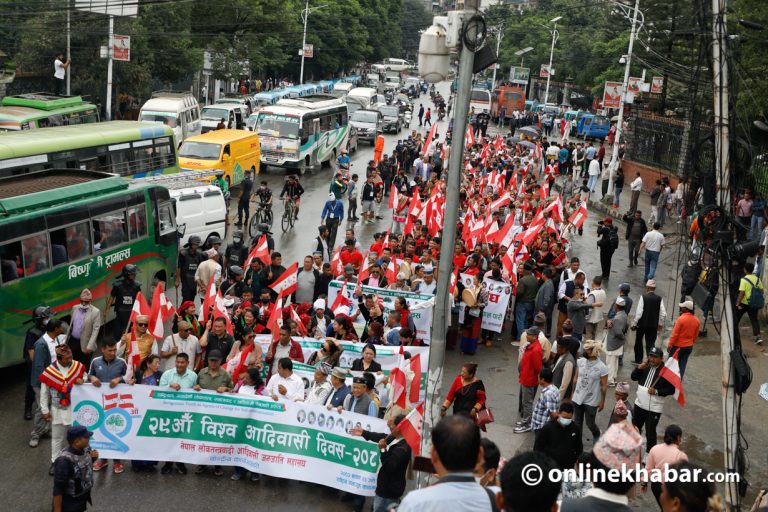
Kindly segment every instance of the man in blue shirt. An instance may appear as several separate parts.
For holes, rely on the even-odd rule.
[[[102,356],[94,358],[91,363],[90,369],[88,375],[91,384],[97,387],[101,387],[102,383],[107,383],[111,389],[123,382],[127,371],[127,363],[122,359],[117,357],[117,348],[116,341],[108,339],[102,349]],[[99,471],[109,464],[107,459],[98,459],[93,466],[93,471]],[[114,472],[118,474],[122,473],[124,469],[120,459],[113,460],[114,468]]]
[[[335,241],[338,227],[344,216],[343,203],[338,199],[334,193],[330,193],[321,214],[321,223],[324,221],[329,230],[328,244],[329,250],[332,253],[335,246]]]
[[[331,392],[326,400],[325,404],[328,409],[336,408],[342,406],[346,397],[350,392],[349,388],[346,384],[347,371],[341,368],[337,367],[331,371],[331,380],[332,388]]]
[[[197,384],[197,374],[188,368],[189,362],[189,356],[186,352],[181,352],[176,355],[175,368],[167,370],[163,373],[160,382],[160,386],[167,386],[177,391],[184,389],[191,389]],[[163,466],[161,470],[161,474],[170,474],[173,468],[174,462],[168,460]],[[185,464],[180,462],[175,462],[177,469],[180,474],[187,474],[187,469]]]

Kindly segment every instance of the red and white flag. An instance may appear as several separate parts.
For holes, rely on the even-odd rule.
[[[347,285],[348,280],[345,279],[340,290],[339,290],[335,299],[331,307],[331,311],[335,313],[336,309],[342,307],[347,307],[351,304],[351,300],[346,297],[346,293]]]
[[[419,399],[420,383],[422,375],[420,354],[417,354],[410,358],[409,362],[411,371],[413,375],[409,390],[409,401],[412,403],[417,403]]]
[[[363,263],[358,278],[358,282],[361,282],[369,277],[369,272],[370,262],[369,257],[370,251],[367,251],[363,259]]]
[[[102,394],[102,407],[104,411],[116,408],[133,409],[135,406],[132,401],[133,399],[132,394],[128,393],[127,394],[111,393],[111,394]]]
[[[268,241],[266,235],[262,235],[258,242],[253,249],[249,255],[245,263],[245,268],[248,268],[254,259],[258,259],[262,261],[266,267],[271,264],[271,259],[268,246]]]
[[[149,316],[151,312],[151,308],[140,290],[135,297],[134,302],[131,313],[129,319],[129,324],[135,324],[136,317],[141,316]]]
[[[148,332],[156,339],[162,339],[164,335],[164,320],[162,308],[164,306],[161,303],[164,296],[163,289],[163,282],[158,282],[154,290],[149,319]]]
[[[234,336],[234,331],[232,322],[229,313],[226,308],[224,304],[224,299],[221,294],[221,290],[218,290],[214,298],[214,319],[217,318],[224,317],[226,324],[226,330],[230,335]]]
[[[176,309],[171,301],[163,291],[160,297],[160,308],[163,319],[163,321],[167,321],[170,318],[176,313]]]
[[[283,324],[283,297],[282,293],[278,293],[278,296],[276,301],[275,306],[269,319],[268,318],[267,327],[272,334],[272,339],[276,339],[276,335],[279,329]]]
[[[468,147],[473,146],[475,143],[475,136],[472,130],[471,125],[468,125],[465,137],[465,146]]]
[[[389,209],[394,209],[398,203],[399,197],[399,193],[396,186],[392,183],[390,190],[390,192],[388,206]]]
[[[422,402],[411,411],[397,426],[402,435],[413,451],[414,455],[419,455],[421,443],[423,427],[424,403]]]
[[[281,293],[285,296],[289,296],[297,290],[297,284],[298,262],[295,262],[294,264],[287,268],[287,270],[272,283],[269,287],[270,288],[279,294]]]
[[[588,214],[586,202],[582,201],[580,204],[578,209],[569,217],[568,222],[577,228],[581,228],[586,220]]]
[[[204,324],[207,323],[209,316],[210,308],[214,306],[214,303],[216,295],[216,287],[214,279],[215,276],[211,276],[211,277],[198,319]]]
[[[290,308],[291,317],[297,324],[297,330],[299,335],[303,336],[307,336],[308,334],[306,327],[302,321],[298,313],[294,304]]]
[[[427,155],[435,133],[437,128],[437,124],[433,124],[430,130],[423,146],[423,150],[422,154]]]
[[[404,409],[407,407],[407,402],[408,394],[406,388],[407,377],[404,368],[404,348],[401,344],[397,365],[391,370],[390,377],[392,392],[392,400],[399,406]]]
[[[333,276],[338,277],[344,273],[343,266],[340,257],[340,253],[343,246],[339,246],[332,252],[331,263],[331,268]]]
[[[679,351],[676,351],[672,356],[668,357],[664,365],[661,369],[659,374],[660,378],[663,378],[673,385],[676,390],[674,394],[675,398],[681,406],[685,406],[685,398],[678,358]]]

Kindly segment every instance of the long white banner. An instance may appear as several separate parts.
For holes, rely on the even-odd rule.
[[[271,398],[187,390],[175,391],[171,389],[139,385],[96,388],[88,383],[73,388],[72,397],[75,422],[95,432],[90,444],[105,458],[169,461],[206,465],[240,466],[252,471],[271,476],[313,482],[361,495],[373,496],[376,485],[376,475],[380,463],[378,445],[347,434],[354,425],[375,432],[388,432],[386,422],[380,419],[349,412],[329,411],[323,407],[291,402],[275,402]]]
[[[376,294],[383,302],[385,319],[390,310],[394,310],[394,301],[399,297],[405,298],[410,311],[410,316],[413,320],[417,330],[417,338],[429,345],[431,338],[431,328],[434,305],[434,296],[405,291],[384,289],[375,287],[361,286],[362,294]],[[343,285],[342,281],[335,280],[329,283],[327,303],[332,305]],[[352,311],[357,310],[357,298],[354,293],[357,283],[347,283],[345,295],[352,303]],[[361,315],[357,319],[358,324],[365,323]]]

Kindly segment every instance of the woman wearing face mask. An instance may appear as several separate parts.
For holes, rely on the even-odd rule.
[[[340,356],[344,350],[337,341],[332,338],[326,338],[320,348],[311,354],[307,362],[308,366],[316,366],[322,363],[328,364],[332,368],[338,366]]]
[[[680,474],[684,471],[691,476],[696,470],[700,476],[697,480],[679,478],[672,482],[665,482],[661,484],[662,488],[659,500],[662,512],[714,512],[723,510],[722,497],[718,494],[715,484],[708,480],[709,472],[696,465],[686,462],[680,462],[669,467]]]

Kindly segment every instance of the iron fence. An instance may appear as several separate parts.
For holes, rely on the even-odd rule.
[[[679,123],[672,123],[659,118],[652,119],[640,117],[634,120],[632,141],[628,145],[628,158],[633,161],[674,172],[678,170],[680,155],[683,145],[683,137],[684,127]]]

